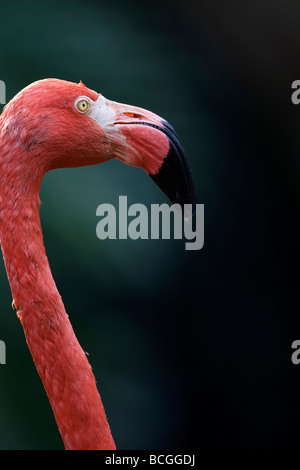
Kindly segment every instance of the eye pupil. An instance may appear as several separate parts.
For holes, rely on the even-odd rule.
[[[88,110],[88,108],[89,104],[87,100],[80,100],[79,102],[78,100],[77,107],[78,111],[84,112]]]

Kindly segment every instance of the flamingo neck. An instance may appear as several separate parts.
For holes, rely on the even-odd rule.
[[[39,182],[35,182],[31,187],[22,185],[14,179],[4,178],[5,174],[3,164],[0,159],[0,238],[7,273],[17,314],[23,327],[27,343],[49,399],[66,449],[116,449],[110,430],[102,403],[89,362],[75,335],[51,273],[44,246],[39,214]]]

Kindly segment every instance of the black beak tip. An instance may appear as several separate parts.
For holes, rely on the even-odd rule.
[[[191,173],[190,168],[183,149],[180,144],[173,128],[169,123],[163,122],[165,128],[164,132],[167,136],[170,144],[170,148],[168,153],[164,160],[162,165],[157,174],[150,176],[168,197],[173,204],[177,203],[181,206],[183,215],[187,220],[192,217],[196,207],[196,195]],[[188,205],[187,208],[183,206]]]

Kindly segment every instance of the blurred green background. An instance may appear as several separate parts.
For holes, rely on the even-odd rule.
[[[96,236],[96,207],[103,202],[117,204],[119,195],[127,195],[129,204],[137,202],[146,204],[167,202],[165,197],[143,171],[112,161],[96,167],[56,170],[46,175],[41,188],[41,216],[46,248],[52,272],[81,345],[88,352],[118,449],[257,449],[296,448],[299,440],[299,372],[290,359],[292,341],[299,338],[299,306],[298,283],[293,268],[297,266],[299,182],[299,109],[291,104],[291,82],[300,78],[300,10],[298,2],[168,1],[35,1],[19,2],[12,0],[0,4],[0,79],[6,81],[7,102],[23,87],[38,79],[53,77],[83,83],[110,99],[143,107],[161,115],[175,127],[190,162],[200,204],[205,204],[205,246],[198,252],[184,251],[184,241],[99,240]],[[48,401],[26,345],[21,326],[11,306],[11,295],[2,261],[0,268],[0,338],[7,346],[7,365],[0,365],[0,449],[62,449],[63,445]]]

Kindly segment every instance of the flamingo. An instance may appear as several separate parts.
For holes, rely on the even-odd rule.
[[[195,194],[190,169],[181,146],[172,127],[156,114],[141,108],[111,101],[81,83],[74,83],[58,79],[50,78],[37,81],[24,88],[6,105],[0,117],[0,237],[3,256],[15,309],[24,330],[26,341],[48,397],[64,446],[66,450],[87,450],[91,449],[114,450],[116,447],[90,364],[76,337],[51,273],[45,250],[39,214],[40,203],[39,192],[42,179],[45,173],[52,169],[93,165],[116,158],[129,165],[143,168],[174,203],[195,205]]]

